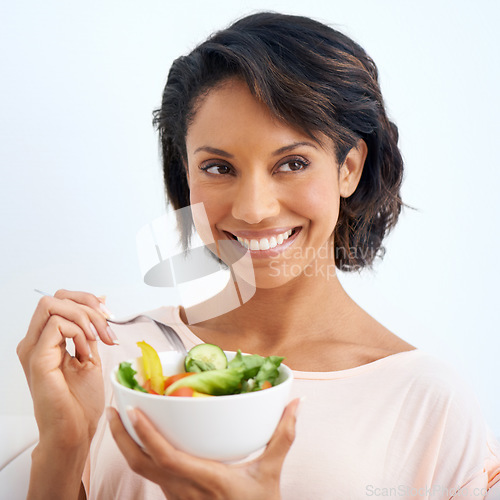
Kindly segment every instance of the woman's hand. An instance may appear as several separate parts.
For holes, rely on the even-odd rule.
[[[147,418],[138,410],[132,410],[129,416],[134,425],[134,429],[145,447],[145,452],[136,444],[126,431],[116,410],[108,407],[108,417],[113,436],[132,470],[159,485],[169,500],[207,500],[212,499],[245,500],[280,499],[280,475],[284,459],[295,438],[296,410],[300,400],[295,399],[286,408],[275,432],[264,453],[255,460],[235,465],[230,465],[198,458],[178,450],[168,443]]]
[[[40,442],[33,456],[32,483],[36,475],[37,484],[34,489],[42,487],[41,482],[48,483],[51,476],[51,465],[57,463],[58,467],[67,465],[78,477],[78,489],[88,449],[104,407],[104,392],[100,361],[96,345],[97,336],[110,346],[114,343],[98,298],[88,293],[59,290],[54,297],[43,297],[39,302],[31,321],[25,338],[18,345],[17,352],[25,373],[31,393],[40,436]],[[75,348],[75,357],[71,356],[65,347],[68,339],[73,341]],[[60,480],[68,470],[59,470]],[[71,456],[74,461],[65,461]]]

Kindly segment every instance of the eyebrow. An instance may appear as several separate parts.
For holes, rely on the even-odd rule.
[[[317,149],[316,145],[314,143],[307,141],[303,141],[301,142],[296,142],[278,149],[276,150],[271,154],[275,155],[273,156],[282,154],[294,149],[300,146],[306,146],[311,147],[315,149]]]
[[[314,143],[306,141],[301,142],[296,142],[289,145],[284,146],[274,151],[271,155],[276,156],[285,153],[296,148],[300,146],[306,146],[318,149]],[[194,155],[201,151],[221,156],[228,158],[235,158],[232,154],[223,150],[209,146],[201,146],[195,150]]]
[[[216,148],[208,146],[204,146],[197,148],[194,153],[195,154],[196,154],[201,151],[206,152],[220,156],[226,157],[229,158],[233,158],[235,157],[231,154],[223,150]]]

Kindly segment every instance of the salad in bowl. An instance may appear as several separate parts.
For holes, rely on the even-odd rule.
[[[259,355],[243,355],[239,350],[230,362],[222,349],[214,344],[201,344],[194,347],[190,350],[184,361],[184,371],[168,376],[164,376],[162,363],[158,354],[154,348],[143,341],[137,343],[142,352],[142,361],[137,372],[129,361],[120,363],[116,376],[119,383],[131,389],[155,395],[190,397],[204,397],[239,394],[271,388],[276,384],[279,374],[279,368],[284,358],[276,356],[263,357]]]
[[[129,406],[138,408],[148,417],[163,436],[177,448],[200,457],[229,462],[242,459],[264,447],[270,439],[288,402],[293,378],[292,371],[282,362],[284,358],[277,356],[264,357],[256,354],[244,354],[240,351],[225,351],[213,344],[201,344],[192,348],[184,358],[181,353],[170,351],[158,353],[152,346],[143,341],[137,343],[142,355],[135,359],[123,361],[113,370],[111,377],[117,406],[122,420],[127,430],[137,443],[141,444],[128,418],[126,410]]]

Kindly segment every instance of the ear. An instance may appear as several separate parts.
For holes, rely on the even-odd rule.
[[[367,156],[368,150],[366,143],[363,139],[359,139],[356,145],[348,153],[340,169],[339,176],[339,189],[341,197],[347,198],[353,194],[360,180],[364,165]]]

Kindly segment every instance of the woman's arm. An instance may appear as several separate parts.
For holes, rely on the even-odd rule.
[[[39,444],[34,450],[32,454],[32,464],[30,478],[30,485],[28,493],[27,500],[41,500],[50,498],[52,500],[69,500],[73,499],[77,500],[86,499],[86,495],[82,482],[82,475],[87,455],[85,449],[80,449],[66,450],[45,448],[44,446]]]
[[[39,443],[32,454],[32,464],[28,500],[41,498],[60,499],[79,499],[82,476],[91,441],[104,407],[104,392],[100,361],[96,345],[97,337],[110,346],[114,343],[97,297],[87,293],[60,291],[53,297],[45,297],[41,299],[30,323],[27,334],[18,345],[17,352],[25,373],[31,393],[40,437]],[[69,338],[75,344],[75,356],[71,355],[65,348]]]

